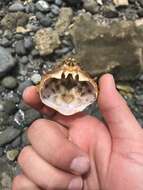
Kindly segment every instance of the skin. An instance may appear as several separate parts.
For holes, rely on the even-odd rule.
[[[98,104],[101,112],[105,120],[105,124],[96,118],[82,113],[67,117],[61,115],[46,107],[42,104],[36,91],[35,87],[29,87],[24,91],[23,98],[25,102],[41,112],[48,115],[51,119],[39,119],[32,124],[28,130],[28,135],[31,145],[24,148],[19,155],[18,161],[24,173],[14,178],[12,190],[62,190],[66,189],[81,190],[79,189],[88,190],[143,190],[143,131],[142,129],[128,107],[125,101],[121,96],[116,89],[113,77],[109,74],[105,74],[100,78],[99,85],[100,91],[98,99]]]

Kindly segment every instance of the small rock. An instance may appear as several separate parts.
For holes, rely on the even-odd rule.
[[[62,0],[55,0],[55,4],[59,6],[61,6],[63,2]]]
[[[8,128],[0,133],[0,146],[2,146],[9,143],[10,142],[16,138],[21,132],[20,130],[12,127],[8,127]]]
[[[30,144],[30,143],[27,136],[27,132],[26,129],[22,135],[22,145],[23,147]]]
[[[41,80],[41,75],[36,73],[31,76],[31,80],[34,84],[38,84]]]
[[[4,76],[8,71],[9,71],[16,65],[14,60],[9,51],[6,49],[0,46],[0,77]]]
[[[33,40],[31,36],[27,36],[29,37],[25,37],[24,40],[24,46],[26,50],[32,50],[33,46]]]
[[[4,109],[5,113],[9,114],[10,115],[15,113],[17,109],[15,102],[11,100],[5,100],[3,104],[4,105]]]
[[[17,84],[17,79],[12,76],[7,76],[4,78],[3,79],[1,82],[1,83],[5,88],[10,89],[15,89],[17,87],[18,83]]]
[[[25,7],[23,6],[24,5],[18,2],[17,2],[13,4],[9,7],[9,11],[13,12],[20,11],[24,11],[25,9]]]
[[[1,184],[0,185],[2,185],[2,190],[10,190],[11,189],[12,180],[10,176],[11,176],[6,173],[8,170],[6,170],[6,172],[3,172],[0,177],[1,178]],[[7,168],[8,169],[8,168]]]
[[[46,28],[38,30],[35,36],[36,49],[38,49],[40,54],[41,55],[43,56],[48,55],[52,53],[53,53],[54,50],[61,44],[58,33],[51,28]]]
[[[26,50],[24,46],[24,41],[22,40],[20,40],[16,42],[15,47],[15,52],[18,53],[16,54],[21,56],[22,55],[26,55],[27,54]]]
[[[21,64],[26,65],[28,62],[29,61],[27,56],[23,56],[22,58],[21,56],[20,62]]]
[[[142,8],[143,8],[143,1],[141,0],[137,0],[138,4],[139,3]]]
[[[30,110],[26,110],[25,113],[25,118],[24,122],[26,127],[30,127],[28,126],[34,121],[40,118],[41,118],[41,114],[37,111],[34,109],[28,109]]]
[[[0,45],[4,47],[8,47],[12,44],[11,43],[8,39],[4,37],[4,39],[3,37],[0,41]]]
[[[27,80],[19,84],[18,90],[20,94],[22,94],[25,88],[32,85],[32,82],[29,80]]]
[[[13,148],[17,148],[21,146],[21,136],[18,136],[13,142],[12,140],[11,147]]]
[[[17,149],[10,149],[12,150],[8,150],[6,153],[7,159],[11,161],[14,161],[17,157],[19,153],[19,150]]]
[[[85,3],[83,5],[86,10],[94,14],[95,13],[97,13],[98,9],[98,5],[97,1],[93,0],[84,0],[83,2]]]
[[[40,24],[45,27],[47,27],[51,26],[52,22],[52,19],[48,16],[50,15],[47,15],[43,17],[40,19]]]
[[[24,34],[31,31],[29,30],[31,29],[27,29],[21,26],[18,26],[16,29],[16,33],[20,33]]]
[[[60,11],[59,7],[53,4],[52,6],[51,4],[51,11],[54,15],[58,15]]]
[[[42,12],[48,12],[50,10],[50,6],[49,5],[46,1],[42,0],[39,0],[36,4],[37,11],[38,10]]]
[[[130,86],[129,85],[117,84],[117,89],[123,91],[127,93],[134,93],[135,90]]]
[[[8,121],[8,114],[7,114],[4,112],[0,112],[0,131],[1,131],[5,130],[8,126],[9,122]]]
[[[73,12],[71,8],[69,8],[63,7],[65,8],[61,8],[60,13],[58,19],[58,20],[55,25],[56,32],[57,30],[59,34],[61,34],[66,31],[66,30],[70,24],[73,16]]]
[[[128,6],[129,4],[128,0],[113,0],[113,3],[116,4],[114,5],[118,7],[121,6]]]

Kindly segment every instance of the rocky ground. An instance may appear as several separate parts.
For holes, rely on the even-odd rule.
[[[41,114],[24,104],[21,98],[22,93],[25,88],[33,84],[37,84],[42,74],[53,67],[59,60],[71,55],[76,57],[80,62],[82,66],[90,72],[93,77],[99,76],[103,73],[110,72],[114,74],[117,82],[117,87],[128,103],[140,123],[143,127],[143,76],[142,71],[143,65],[142,61],[143,35],[143,0],[82,0],[0,0],[0,98],[0,189],[5,190],[11,190],[12,177],[20,171],[16,163],[16,159],[21,148],[28,144],[26,136],[26,128],[36,119],[42,117]],[[97,106],[92,106],[88,111],[93,115],[100,116]]]

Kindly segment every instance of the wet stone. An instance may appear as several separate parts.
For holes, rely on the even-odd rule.
[[[25,127],[29,127],[30,124],[34,121],[40,118],[41,118],[41,114],[37,111],[33,109],[28,109],[30,110],[27,110],[23,113],[25,113],[25,122],[24,120]]]
[[[13,140],[18,136],[20,135],[21,131],[18,129],[12,127],[8,127],[8,128],[0,133],[0,146],[2,146],[9,143]]]
[[[24,11],[25,9],[25,8],[22,3],[17,2],[13,4],[9,7],[9,11],[13,12],[20,11]]]
[[[5,130],[8,126],[9,125],[8,118],[8,114],[7,114],[4,112],[0,112],[0,131],[1,131]]]
[[[60,11],[59,7],[53,4],[52,6],[51,4],[51,11],[54,15],[58,15]]]
[[[31,36],[27,37],[25,37],[24,40],[24,46],[26,50],[32,50],[33,46],[33,41]]]
[[[5,100],[3,104],[5,113],[10,114],[8,115],[14,114],[17,110],[17,108],[15,102],[14,102],[11,100]]]
[[[17,79],[12,76],[6,76],[6,78],[5,76],[1,82],[2,86],[3,86],[8,89],[15,89],[18,85]]]
[[[0,77],[1,77],[7,74],[7,72],[8,72],[16,65],[15,62],[14,58],[13,58],[8,50],[0,46]]]
[[[41,80],[41,75],[36,73],[31,76],[31,80],[33,83],[34,84],[38,84]]]
[[[50,15],[45,15],[47,16],[42,16],[44,17],[40,18],[40,24],[45,27],[47,27],[51,26],[52,22],[52,19],[48,16]]]
[[[26,50],[24,46],[24,41],[22,40],[18,40],[20,41],[17,41],[15,46],[15,50],[18,55],[26,55],[27,54]]]
[[[49,5],[46,1],[42,0],[39,0],[36,4],[36,9],[42,12],[48,12],[50,10],[50,6]]]

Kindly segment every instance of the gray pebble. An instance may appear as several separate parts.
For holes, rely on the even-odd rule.
[[[58,15],[60,11],[59,7],[53,4],[52,6],[51,4],[51,11],[53,14],[57,16]]]
[[[25,37],[24,40],[24,45],[25,49],[30,50],[33,48],[33,41],[31,36],[27,36],[29,37]]]
[[[43,17],[40,19],[40,24],[45,27],[50,27],[52,23],[52,20],[48,15]]]
[[[39,0],[36,4],[36,9],[42,12],[48,12],[50,10],[50,6],[49,5],[46,1],[42,0]]]
[[[25,113],[25,121],[24,122],[26,127],[30,127],[28,126],[34,121],[40,118],[41,118],[41,114],[37,111],[33,109],[28,109],[30,110],[27,110],[23,113]]]
[[[8,39],[4,37],[4,39],[3,37],[0,41],[0,45],[4,47],[8,47],[12,44],[11,43]]]
[[[21,83],[20,84],[18,88],[19,93],[22,94],[25,88],[32,85],[32,82],[29,80],[27,80]]]
[[[27,136],[27,131],[26,129],[22,135],[22,147],[23,147],[30,144],[30,143]]]
[[[21,3],[17,2],[13,4],[9,7],[9,11],[13,12],[20,11],[24,11],[25,9],[25,8]]]
[[[4,78],[3,79],[1,82],[2,86],[3,86],[8,89],[15,89],[17,87],[18,83],[17,84],[17,79],[12,76],[7,76]]]
[[[26,50],[24,46],[24,41],[22,40],[20,40],[16,42],[15,46],[15,50],[18,55],[26,55],[27,54]]]
[[[4,112],[0,112],[0,131],[5,130],[7,128],[9,124],[8,119],[8,114],[7,114]]]
[[[63,2],[62,0],[55,0],[55,4],[59,6],[61,6]]]
[[[17,108],[15,102],[11,100],[5,100],[3,104],[4,106],[4,111],[8,114],[10,115],[15,113],[17,110]]]
[[[0,46],[0,77],[4,76],[9,71],[16,65],[15,61],[8,50]]]
[[[12,140],[11,147],[14,148],[20,147],[21,143],[21,136],[18,136],[13,142]]]
[[[18,136],[20,136],[18,135],[22,132],[20,130],[12,127],[8,127],[8,128],[0,133],[0,146],[7,144],[13,140]]]
[[[24,56],[20,58],[20,62],[21,64],[26,65],[28,62],[29,61],[27,56]]]

